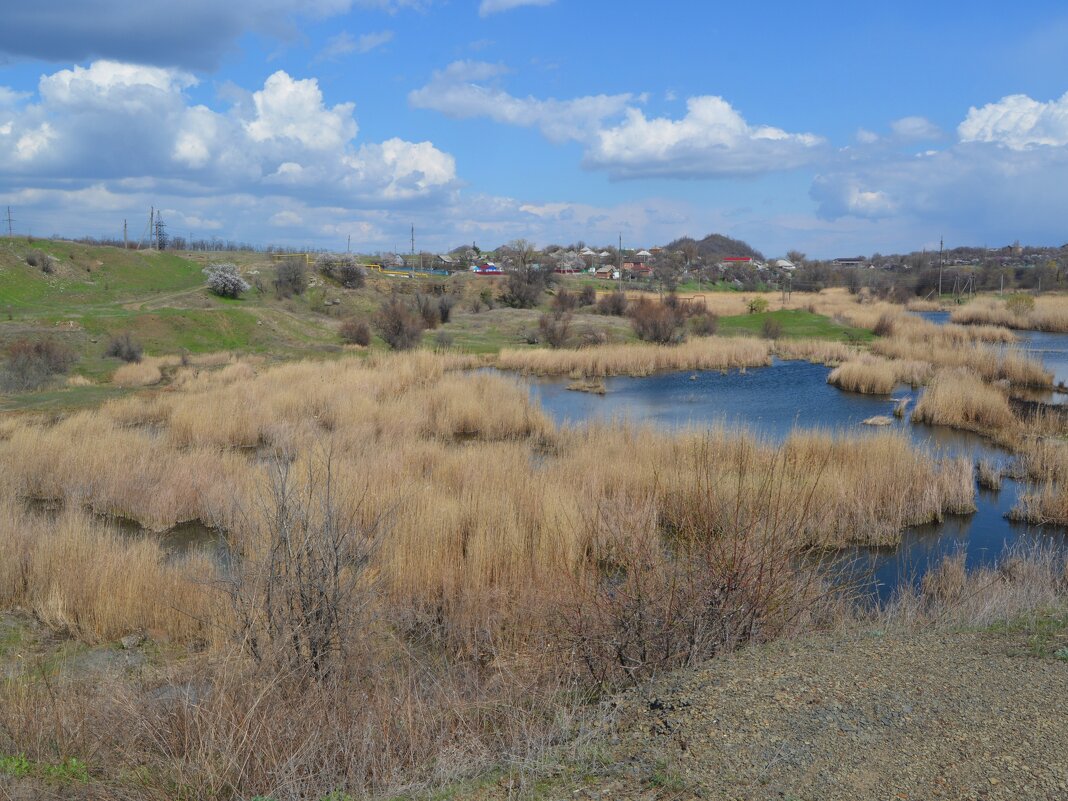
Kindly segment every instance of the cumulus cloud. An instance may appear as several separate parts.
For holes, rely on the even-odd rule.
[[[456,61],[434,74],[428,85],[409,93],[409,103],[418,108],[435,110],[454,118],[486,117],[500,123],[522,127],[538,128],[550,141],[586,140],[608,118],[619,115],[637,98],[630,94],[586,96],[568,100],[525,98],[515,97],[496,84],[496,80],[509,71],[502,65],[476,61]]]
[[[1047,102],[1041,102],[1021,94],[1007,96],[998,101],[979,108],[971,107],[966,118],[958,127],[958,134],[962,142],[981,142],[997,144],[1016,150],[1023,150],[1038,146],[1048,146],[1059,147],[1068,145],[1068,92],[1060,98]]]
[[[525,6],[546,6],[552,4],[556,0],[481,0],[479,10],[480,16],[487,16]]]
[[[660,177],[690,178],[748,174],[793,168],[815,160],[823,150],[824,140],[809,133],[794,134],[771,126],[752,126],[722,97],[692,97],[687,102],[688,113],[681,119],[647,118],[637,105],[647,102],[647,95],[623,94],[586,96],[565,100],[516,97],[500,86],[500,79],[509,72],[503,65],[474,61],[456,61],[434,74],[429,84],[408,94],[414,107],[436,110],[454,118],[484,117],[506,125],[537,128],[551,142],[577,141],[585,146],[585,166],[605,170],[615,178]]]
[[[134,66],[115,62],[95,62],[89,66],[63,70],[41,77],[37,98],[24,100],[9,123],[0,118],[0,134],[15,146],[0,148],[0,176],[18,180],[111,181],[145,180],[151,183],[183,183],[186,191],[307,194],[314,193],[341,203],[389,203],[413,201],[449,191],[456,180],[454,159],[428,142],[413,143],[394,138],[381,143],[356,143],[358,128],[352,102],[327,106],[316,79],[297,79],[280,70],[269,76],[261,87],[226,110],[190,104],[185,91],[197,82],[189,73],[170,68]]]
[[[794,168],[813,161],[820,153],[825,142],[822,138],[808,133],[795,134],[770,126],[751,126],[723,97],[701,96],[687,100],[687,113],[682,119],[657,118],[649,119],[638,109],[629,108],[621,125],[599,131],[593,144],[587,151],[585,161],[588,166],[605,169],[616,178],[659,177],[691,178],[749,174]]]
[[[214,0],[184,0],[179,6],[165,0],[50,0],[46,4],[34,3],[8,4],[0,30],[0,54],[57,62],[80,62],[97,59],[211,70],[234,48],[240,36],[250,30],[278,37],[293,38],[299,19],[330,17],[357,7],[386,9],[422,5],[425,0],[231,0],[222,4]]]

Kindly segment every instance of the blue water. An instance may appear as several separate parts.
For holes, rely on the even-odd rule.
[[[828,367],[805,362],[777,361],[771,367],[723,372],[668,373],[642,378],[621,377],[606,379],[607,394],[602,396],[566,390],[569,379],[538,380],[531,383],[532,394],[559,425],[576,425],[591,421],[623,420],[673,429],[721,425],[744,429],[777,443],[796,430],[818,429],[864,436],[884,429],[863,425],[862,420],[877,415],[891,415],[896,399],[908,396],[914,405],[917,393],[903,386],[892,396],[861,395],[842,391],[827,383]],[[942,523],[914,527],[905,531],[901,544],[892,548],[852,548],[842,552],[862,590],[885,601],[903,582],[919,582],[926,571],[947,556],[963,551],[969,568],[995,565],[1009,548],[1035,546],[1068,547],[1065,530],[1010,522],[1006,516],[1016,503],[1021,488],[1016,481],[1004,478],[1000,492],[977,491],[975,514],[948,516]],[[892,429],[903,431],[918,445],[938,454],[993,460],[1008,465],[1012,456],[978,435],[946,428],[912,424],[907,418],[894,421]]]

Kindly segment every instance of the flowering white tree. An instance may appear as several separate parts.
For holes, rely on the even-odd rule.
[[[232,263],[218,263],[210,265],[203,270],[208,277],[207,282],[209,291],[221,297],[237,298],[251,287],[240,274],[236,265]]]

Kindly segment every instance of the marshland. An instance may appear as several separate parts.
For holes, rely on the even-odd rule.
[[[941,625],[986,626],[1064,610],[1068,513],[1068,429],[1057,384],[1068,296],[1043,294],[1033,305],[983,296],[949,313],[911,308],[868,292],[621,292],[568,276],[554,283],[466,276],[398,280],[369,274],[349,288],[335,265],[314,272],[307,288],[288,296],[253,284],[276,268],[249,253],[236,269],[247,281],[244,299],[220,298],[204,287],[200,262],[170,264],[151,291],[60,308],[67,294],[34,285],[28,270],[7,291],[28,304],[1,326],[11,377],[41,382],[7,393],[0,415],[0,592],[5,680],[0,686],[0,754],[22,757],[31,780],[66,772],[112,798],[337,798],[452,793],[508,774],[531,796],[548,753],[586,738],[603,702],[663,674],[775,641],[874,626],[921,632]],[[12,270],[21,270],[29,243],[7,242]],[[123,252],[110,268],[120,277],[143,267]],[[76,244],[49,243],[52,248],[86,258]]]

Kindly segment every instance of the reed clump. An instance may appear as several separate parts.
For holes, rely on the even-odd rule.
[[[932,371],[930,364],[924,361],[904,360],[892,360],[870,355],[862,355],[844,363],[834,369],[828,376],[828,382],[844,390],[858,393],[890,395],[897,386],[904,383],[913,386],[918,386],[928,381]]]
[[[537,375],[566,375],[577,373],[592,377],[604,377],[618,375],[645,376],[661,371],[716,370],[761,366],[771,364],[769,343],[750,338],[720,337],[713,336],[698,338],[676,345],[608,345],[581,349],[529,350],[503,349],[498,357],[497,367]]]
[[[931,382],[917,404],[913,414],[913,420],[934,425],[944,425],[988,434],[993,433],[1007,434],[1018,428],[1019,422],[1014,415],[1004,392],[984,382],[966,370],[944,370],[939,372]]]
[[[1057,333],[1068,332],[1068,295],[1042,295],[1036,296],[1022,295],[1019,299],[1028,299],[1030,303],[1018,303],[1011,297],[1006,300],[990,297],[978,298],[954,310],[951,316],[951,321],[964,325],[993,325],[1016,329],[1043,331]]]

